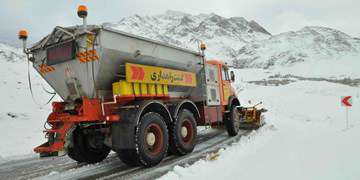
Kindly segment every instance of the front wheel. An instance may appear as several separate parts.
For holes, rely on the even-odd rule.
[[[227,130],[229,136],[236,136],[238,134],[240,127],[240,116],[236,106],[231,106],[230,113],[228,117],[229,118],[226,118],[224,123]]]

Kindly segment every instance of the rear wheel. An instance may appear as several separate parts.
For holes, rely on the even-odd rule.
[[[238,112],[237,107],[233,105],[232,107],[231,105],[230,113],[228,117],[229,118],[226,118],[224,123],[227,130],[229,136],[235,136],[237,135],[240,128],[240,116]]]
[[[196,122],[194,117],[192,113],[188,110],[186,109],[182,109],[178,114],[177,118],[173,124],[170,131],[170,149],[173,154],[182,155],[188,154],[188,153],[192,152],[195,146],[196,142],[195,142],[197,134]]]
[[[119,157],[121,161],[130,166],[137,166],[139,165],[138,161],[136,157],[137,157],[136,151],[132,149],[123,149],[118,151],[117,150],[118,157]]]
[[[79,162],[95,163],[100,162],[105,159],[108,155],[110,151],[110,148],[106,146],[103,142],[104,138],[104,134],[103,134],[92,129],[86,131],[79,128],[78,128],[74,130],[73,135],[73,146],[68,148],[68,156],[72,159]]]
[[[136,128],[135,137],[135,143],[136,149],[122,150],[118,151],[119,158],[125,163],[131,166],[140,165],[147,167],[153,166],[161,162],[162,159],[166,156],[168,147],[168,134],[167,127],[162,116],[159,114],[154,112],[150,112],[145,114],[141,117],[140,122]]]

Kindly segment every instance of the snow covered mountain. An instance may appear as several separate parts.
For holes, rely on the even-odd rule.
[[[227,18],[214,14],[205,14],[193,15],[176,11],[168,11],[162,15],[146,16],[142,16],[136,15],[124,18],[118,22],[112,23],[104,23],[104,26],[111,27],[123,31],[161,41],[170,44],[190,49],[197,50],[199,41],[204,41],[207,45],[207,50],[206,54],[208,59],[219,59],[234,65],[239,68],[247,68],[251,67],[262,68],[268,68],[274,66],[287,66],[302,62],[314,61],[322,59],[337,59],[344,56],[360,54],[360,39],[352,37],[340,31],[334,29],[323,27],[305,27],[300,30],[287,32],[272,36],[269,32],[260,25],[254,21],[248,21],[241,17],[235,17]]]
[[[207,57],[219,59],[230,63],[235,58],[237,53],[242,47],[248,43],[269,38],[272,35],[255,21],[248,21],[241,17],[236,17],[226,18],[212,13],[210,14],[205,14],[193,15],[175,11],[168,11],[165,13],[160,15],[150,16],[141,16],[137,15],[125,18],[115,23],[106,23],[103,25],[123,31],[178,46],[197,51],[199,41],[205,42],[207,46]]]
[[[16,48],[6,44],[0,43],[0,59],[1,61],[14,62],[18,62],[20,59],[24,59],[25,57],[26,56],[22,53],[21,49]]]
[[[331,60],[338,59],[344,56],[353,55],[359,55],[360,51],[360,39],[352,37],[340,31],[334,29],[322,27],[313,26],[311,27],[305,27],[300,30],[287,32],[272,36],[267,39],[249,43],[238,51],[236,55],[236,60],[233,62],[236,67],[243,68],[249,67],[268,68],[272,66],[286,66],[301,62],[315,61],[324,59]]]

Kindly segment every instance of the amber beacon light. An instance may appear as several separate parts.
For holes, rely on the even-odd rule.
[[[24,30],[20,30],[18,33],[18,36],[21,41],[22,39],[23,45],[23,50],[25,53],[26,49],[26,41],[28,37],[28,32],[27,31],[23,29]]]
[[[83,19],[83,29],[86,30],[87,23],[87,19],[86,19],[88,14],[87,7],[84,5],[80,5],[78,8],[77,13],[79,17]]]
[[[26,40],[28,36],[28,32],[25,30],[20,30],[18,34],[20,40]]]
[[[205,43],[201,42],[200,47],[200,48],[203,52],[206,48],[206,47]]]
[[[78,9],[77,13],[80,18],[84,18],[87,17],[88,12],[87,11],[87,7],[83,5],[80,5],[78,8]]]

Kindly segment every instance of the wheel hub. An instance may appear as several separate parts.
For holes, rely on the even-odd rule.
[[[150,123],[145,129],[145,132],[143,138],[144,138],[143,142],[148,153],[153,154],[151,155],[156,155],[160,153],[164,146],[164,142],[163,131],[159,124],[154,123]]]
[[[184,138],[187,136],[188,132],[187,128],[184,126],[182,126],[181,129],[181,136]]]
[[[156,138],[154,133],[150,132],[148,133],[147,134],[146,139],[147,143],[149,146],[153,146],[155,144]]]
[[[179,128],[181,139],[185,144],[193,142],[192,141],[194,136],[194,132],[193,128],[194,128],[189,119],[185,119],[182,123],[182,125],[180,129]]]

